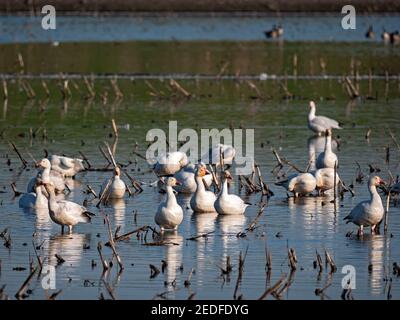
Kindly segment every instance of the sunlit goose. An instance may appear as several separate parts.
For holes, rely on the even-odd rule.
[[[37,183],[37,177],[38,179],[39,177],[43,184],[50,183],[50,181],[54,185],[56,192],[63,192],[65,189],[65,182],[63,176],[59,173],[51,170],[51,164],[49,160],[45,158],[40,161],[36,163],[36,166],[40,168],[41,170],[35,178],[32,178],[28,185],[27,190],[27,192],[33,192],[35,188],[35,184]]]
[[[315,173],[314,175],[316,180],[316,187],[319,193],[322,194],[326,191],[334,188],[335,184],[334,172],[335,170],[331,168],[325,168],[321,169],[318,169]],[[338,174],[336,172],[336,186],[340,183],[340,179]]]
[[[278,182],[276,185],[279,185],[284,187],[296,197],[307,195],[311,193],[315,190],[316,186],[316,180],[314,176],[310,173],[303,173],[301,174],[294,174],[290,176],[289,176],[287,180]]]
[[[71,177],[75,176],[78,172],[85,170],[85,168],[83,165],[83,159],[64,157],[65,156],[51,155],[50,158],[51,165],[51,169],[58,172],[62,174],[66,177]]]
[[[42,184],[38,182],[35,186],[35,192],[27,193],[23,194],[20,199],[19,202],[19,206],[22,208],[48,209],[48,200],[46,196],[42,193]]]
[[[158,208],[155,217],[155,222],[160,226],[161,230],[168,229],[177,229],[181,223],[183,219],[183,211],[181,207],[177,202],[176,198],[174,194],[173,186],[180,183],[173,177],[169,177],[166,181],[166,200],[161,203]]]
[[[157,176],[173,175],[184,167],[188,165],[189,162],[187,156],[184,152],[180,152],[170,152],[165,155],[160,156],[157,161],[153,168],[154,171]]]
[[[316,106],[314,102],[312,101],[311,100],[309,104],[310,110],[308,117],[308,125],[309,129],[319,134],[324,133],[326,130],[331,129],[342,129],[337,121],[324,116],[317,116],[315,115],[316,111]]]
[[[360,227],[358,233],[359,235],[363,234],[363,228],[371,225],[371,232],[373,233],[377,224],[382,220],[384,213],[384,209],[381,198],[377,191],[376,187],[385,183],[381,178],[377,176],[372,176],[369,180],[368,186],[370,194],[370,200],[363,201],[357,204],[352,210],[349,215],[343,219],[348,221],[346,223],[352,222]]]
[[[93,214],[87,211],[86,207],[85,207],[73,202],[64,200],[57,201],[55,193],[55,186],[51,183],[46,183],[45,187],[49,195],[48,203],[49,207],[49,214],[52,221],[62,226],[62,233],[64,230],[64,226],[67,226],[69,233],[72,233],[72,227],[79,223],[89,223]]]
[[[232,164],[236,154],[236,151],[234,147],[230,145],[220,144],[218,144],[211,148],[210,148],[208,152],[202,156],[202,162],[212,164],[216,164],[217,168],[221,166],[221,154],[222,156],[224,165],[230,165]]]
[[[334,168],[338,163],[338,159],[336,155],[332,150],[332,146],[331,131],[329,128],[328,130],[326,130],[325,144],[325,148],[323,152],[319,154],[319,155],[316,162],[316,167],[317,169],[328,168]]]
[[[114,175],[111,180],[111,184],[107,190],[108,198],[111,199],[120,199],[124,197],[126,189],[126,185],[124,181],[121,179],[120,175],[121,173],[120,168],[116,167],[114,170]],[[109,180],[108,178],[102,185],[100,193],[101,194],[104,192],[106,187]]]
[[[175,174],[174,176],[180,183],[180,185],[176,185],[174,188],[177,192],[182,193],[191,194],[195,192],[197,188],[197,186],[195,178],[196,167],[195,165],[191,164],[188,164],[188,165]],[[203,178],[206,183],[207,186],[210,186],[212,182],[212,176],[208,171],[207,173]],[[201,166],[201,164],[197,165],[197,166]]]
[[[228,179],[232,180],[232,177],[228,171],[224,171],[224,179],[222,189],[217,199],[214,204],[215,210],[220,214],[243,214],[249,205],[244,202],[239,196],[232,194],[228,194]]]
[[[197,213],[204,213],[215,212],[214,204],[216,200],[216,195],[212,192],[206,190],[204,185],[203,178],[207,175],[207,171],[205,166],[198,166],[195,177],[197,188],[195,193],[191,199],[190,204],[193,211]]]

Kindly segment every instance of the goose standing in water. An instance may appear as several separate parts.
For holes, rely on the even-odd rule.
[[[181,207],[177,202],[174,192],[173,187],[180,183],[173,177],[169,177],[166,181],[166,200],[161,203],[158,208],[155,217],[155,221],[157,225],[159,225],[162,231],[166,229],[174,229],[176,230],[181,223],[183,219],[183,211]]]
[[[64,191],[65,189],[65,183],[63,175],[57,172],[51,170],[51,164],[49,160],[45,158],[40,161],[36,163],[36,166],[40,168],[41,170],[35,178],[32,178],[28,185],[27,190],[27,192],[33,192],[35,188],[36,183],[39,177],[43,184],[51,183],[50,182],[54,185],[56,192],[60,193]]]
[[[328,130],[335,129],[342,129],[337,121],[324,116],[317,116],[315,115],[316,111],[316,106],[314,102],[315,101],[310,101],[309,105],[310,109],[310,111],[308,115],[308,125],[309,129],[319,134],[320,135]]]
[[[199,165],[196,171],[195,178],[197,186],[196,192],[191,199],[190,204],[193,211],[197,213],[208,213],[215,212],[214,204],[217,198],[213,192],[206,190],[204,184],[203,179],[205,175],[206,177],[207,171],[205,165]]]
[[[120,176],[121,172],[119,167],[114,168],[114,175],[112,179],[111,178],[111,183],[108,189],[107,188],[108,198],[111,199],[120,199],[124,197],[126,190],[126,185],[124,181],[122,180]],[[104,192],[106,187],[109,180],[107,179],[103,184],[101,188],[100,195]]]
[[[179,193],[191,194],[196,192],[197,186],[195,178],[196,167],[195,165],[191,164],[188,164],[188,165],[175,174],[174,176],[180,183],[180,185],[175,186],[174,189]],[[206,170],[206,174],[203,178],[206,183],[207,186],[210,186],[212,183],[212,175],[207,171]],[[203,166],[203,164],[198,164],[197,166]]]
[[[217,199],[214,204],[215,210],[220,214],[227,214],[225,215],[234,214],[239,215],[244,213],[249,204],[246,204],[239,196],[232,194],[228,194],[228,179],[232,181],[232,177],[229,171],[224,171],[224,179],[222,189]]]
[[[156,163],[153,168],[154,171],[157,176],[166,176],[174,174],[189,164],[189,161],[186,154],[184,152],[180,152],[170,152],[165,155],[159,157]]]
[[[61,174],[65,177],[71,177],[75,176],[78,172],[85,170],[85,168],[83,165],[83,160],[81,159],[65,157],[63,156],[53,155],[51,156],[50,157],[51,169]]]
[[[316,186],[316,180],[314,176],[310,173],[303,173],[301,174],[294,174],[289,176],[287,180],[274,183],[277,185],[285,187],[288,191],[293,193],[294,197],[304,196],[310,194],[315,190]]]
[[[328,168],[334,168],[338,163],[338,159],[336,155],[332,150],[332,144],[331,131],[329,128],[326,132],[325,143],[325,147],[324,152],[320,153],[317,159],[316,163],[316,167],[317,169]]]
[[[371,233],[375,232],[376,225],[381,221],[384,215],[384,209],[381,198],[377,191],[376,187],[385,183],[381,178],[377,176],[372,176],[369,180],[368,186],[370,194],[370,200],[363,201],[357,204],[352,210],[349,215],[343,219],[348,221],[346,223],[351,222],[359,226],[358,234],[362,236],[364,227],[371,226]]]
[[[321,169],[318,169],[315,173],[314,175],[316,180],[316,190],[317,188],[319,194],[324,194],[325,191],[333,189],[335,186],[334,169],[330,168],[325,168]],[[336,172],[336,186],[340,183],[340,179],[338,174]]]
[[[85,207],[73,202],[64,200],[57,201],[55,193],[55,186],[51,183],[46,183],[45,187],[49,195],[48,203],[49,209],[49,213],[51,220],[57,224],[61,225],[63,234],[64,230],[64,226],[67,226],[69,233],[72,233],[72,227],[79,223],[87,223],[91,222],[91,216],[94,216],[94,214],[87,211],[86,207]]]

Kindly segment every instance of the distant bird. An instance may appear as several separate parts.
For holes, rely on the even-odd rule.
[[[124,197],[126,190],[126,185],[124,181],[120,178],[121,171],[119,167],[114,168],[114,175],[111,179],[111,181],[107,191],[105,190],[109,179],[103,182],[100,193],[101,194],[106,191],[109,199],[120,199]]]
[[[275,24],[272,29],[264,32],[264,33],[267,38],[271,38],[274,39],[279,38],[283,36],[284,30],[282,26],[280,25],[276,26]]]
[[[318,169],[314,174],[316,181],[316,190],[317,188],[319,194],[324,194],[325,191],[333,189],[335,186],[335,180],[334,169],[330,168],[325,168],[321,169]],[[338,174],[336,172],[336,186],[341,182],[340,178]]]
[[[214,204],[217,198],[214,193],[205,189],[204,178],[208,173],[206,167],[203,165],[199,165],[196,170],[195,177],[197,187],[195,192],[190,201],[190,205],[192,209],[195,213],[206,213],[215,212]]]
[[[375,33],[374,33],[372,25],[370,25],[365,35],[366,38],[373,39],[375,38]]]
[[[232,177],[229,171],[224,171],[222,191],[219,194],[217,199],[214,204],[215,210],[220,214],[226,215],[233,214],[244,214],[245,210],[250,205],[246,203],[238,196],[233,194],[228,194],[228,180],[232,180]]]
[[[324,151],[321,153],[319,155],[316,162],[316,167],[317,169],[328,168],[334,168],[336,163],[337,166],[338,164],[338,160],[337,156],[332,150],[332,139],[331,135],[332,135],[330,128],[326,132],[325,141],[326,139]]]
[[[183,218],[183,211],[180,205],[178,204],[172,187],[178,184],[179,186],[179,182],[173,177],[168,177],[166,181],[166,200],[160,203],[155,216],[155,221],[157,225],[159,225],[162,231],[166,229],[172,229],[176,230],[182,222]]]
[[[51,170],[51,164],[49,160],[44,158],[36,163],[36,167],[40,168],[41,171],[37,174],[37,176],[31,179],[29,183],[27,188],[27,192],[34,192],[36,183],[39,178],[43,184],[52,182],[55,187],[56,192],[63,192],[65,189],[65,184],[64,177],[61,173]]]
[[[321,133],[325,133],[327,129],[342,129],[337,121],[324,116],[317,116],[315,115],[316,111],[316,106],[314,102],[315,101],[310,101],[309,105],[310,109],[310,111],[308,115],[308,125],[309,129],[321,135]]]
[[[62,174],[66,177],[71,177],[75,176],[78,172],[85,170],[85,168],[83,165],[83,160],[81,159],[55,155],[51,155],[49,158],[51,165],[51,169],[58,172]]]
[[[177,152],[168,152],[167,154],[163,155],[158,158],[156,163],[153,168],[154,171],[157,176],[166,176],[174,174],[189,164],[189,161],[186,154],[183,152],[175,151]]]
[[[390,33],[385,30],[384,28],[381,36],[381,39],[385,42],[390,42],[391,37]]]
[[[390,42],[393,44],[399,44],[400,42],[400,36],[399,31],[396,31],[390,34]]]
[[[86,207],[80,205],[74,202],[63,200],[57,201],[55,193],[55,188],[53,183],[45,183],[45,188],[49,195],[48,201],[49,209],[49,213],[51,220],[57,224],[61,225],[63,234],[64,230],[64,226],[68,226],[68,232],[72,234],[72,227],[79,223],[87,223],[91,222],[91,218],[95,214],[88,212]]]
[[[299,174],[295,173],[297,174],[290,175],[287,180],[277,182],[276,185],[285,187],[288,192],[292,192],[295,197],[303,196],[307,195],[311,193],[315,190],[316,186],[316,180],[314,176],[310,173],[303,173]]]
[[[364,227],[371,226],[371,233],[375,232],[376,225],[381,221],[384,215],[384,209],[381,198],[377,191],[376,187],[385,183],[381,178],[377,176],[372,176],[369,180],[368,186],[370,194],[370,200],[363,201],[357,204],[352,210],[349,215],[343,219],[348,221],[346,223],[351,222],[359,226],[358,234],[362,236]]]

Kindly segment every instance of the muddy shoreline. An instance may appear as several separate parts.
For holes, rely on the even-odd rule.
[[[40,13],[40,8],[46,4],[50,4],[55,6],[58,12],[98,13],[123,12],[139,13],[144,12],[164,14],[168,12],[174,12],[215,13],[227,12],[256,13],[303,12],[340,12],[343,6],[349,4],[354,5],[358,13],[389,12],[400,12],[400,2],[393,0],[380,1],[366,0],[354,0],[350,2],[345,0],[308,0],[294,1],[286,0],[282,1],[270,0],[205,0],[199,1],[177,0],[116,0],[112,1],[104,0],[71,0],[67,2],[60,0],[0,0],[0,14],[15,13]]]

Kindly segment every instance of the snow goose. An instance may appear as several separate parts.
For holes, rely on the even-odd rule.
[[[285,187],[288,191],[293,193],[294,197],[297,197],[307,195],[311,193],[315,190],[316,186],[316,180],[314,176],[310,173],[303,173],[301,174],[294,174],[289,176],[287,180],[278,182],[275,184],[277,185]]]
[[[317,116],[315,115],[316,111],[316,106],[314,102],[310,100],[309,107],[310,107],[310,111],[308,115],[308,125],[309,129],[319,134],[319,135],[329,129],[342,129],[337,121],[323,116]]]
[[[338,163],[338,159],[336,155],[332,150],[331,130],[329,128],[327,131],[326,129],[325,146],[324,151],[321,153],[319,155],[316,162],[316,167],[317,169],[328,168],[334,168]]]
[[[377,176],[372,176],[369,180],[368,186],[370,194],[370,200],[366,200],[359,203],[353,208],[349,215],[343,219],[348,221],[346,223],[351,222],[359,226],[358,234],[362,236],[364,226],[371,226],[371,233],[375,232],[376,225],[382,220],[384,213],[384,209],[381,198],[377,191],[376,187],[385,183],[381,178]]]
[[[173,188],[179,193],[191,194],[195,192],[196,192],[197,186],[195,178],[195,174],[197,166],[203,166],[203,164],[194,165],[192,164],[188,164],[188,165],[175,174],[174,176],[180,183],[180,185],[177,185]],[[212,175],[206,170],[206,174],[203,178],[206,183],[207,186],[210,186],[212,182]]]
[[[160,156],[157,161],[153,168],[154,171],[157,176],[162,176],[173,175],[184,167],[188,165],[189,162],[187,156],[184,152],[180,152],[170,152],[165,155]]]
[[[120,199],[124,197],[126,190],[126,185],[124,181],[122,180],[120,176],[121,172],[119,167],[114,168],[114,175],[111,180],[111,183],[107,190],[109,200],[110,199]],[[107,179],[102,185],[100,193],[101,195],[105,190],[109,179]]]
[[[321,169],[318,169],[315,173],[314,175],[316,180],[316,189],[318,190],[319,194],[323,193],[328,190],[330,190],[334,188],[335,184],[334,172],[335,170],[331,168],[325,168]],[[340,179],[337,173],[336,174],[336,186],[340,183]]]
[[[37,181],[39,177],[43,184],[50,183],[51,181],[55,187],[56,192],[63,192],[65,189],[65,182],[63,176],[59,173],[51,170],[51,164],[49,160],[45,158],[40,161],[36,163],[36,166],[40,168],[41,172],[39,172],[37,176],[30,181],[27,188],[27,192],[33,192]]]
[[[197,188],[195,193],[191,199],[190,204],[193,211],[197,213],[204,213],[215,212],[214,204],[216,200],[216,197],[214,193],[206,190],[204,185],[203,178],[207,173],[206,167],[202,165],[199,165],[196,171],[196,178],[195,176]]]
[[[228,179],[232,181],[232,177],[228,171],[224,171],[224,179],[222,189],[217,199],[214,204],[215,209],[219,214],[234,215],[234,214],[239,215],[243,214],[249,205],[244,202],[239,196],[232,194],[228,194]]]
[[[63,176],[67,177],[71,177],[75,176],[78,172],[85,170],[85,168],[83,165],[83,159],[65,157],[63,156],[53,155],[51,156],[50,157],[51,169],[62,174]]]
[[[94,214],[87,211],[86,207],[85,207],[73,202],[64,200],[57,201],[55,193],[55,186],[51,183],[46,183],[45,187],[49,195],[48,203],[49,209],[49,214],[52,221],[62,226],[62,233],[64,230],[64,226],[67,226],[69,233],[72,233],[72,227],[79,223],[89,223],[91,220],[91,218]]]
[[[210,164],[216,164],[217,168],[221,166],[220,155],[222,154],[223,159],[223,163],[227,165],[231,165],[232,164],[236,154],[236,151],[234,147],[230,145],[220,144],[218,144],[211,148],[210,148],[208,152],[202,156],[202,162]]]
[[[169,177],[166,181],[166,200],[161,203],[158,208],[155,217],[155,221],[160,227],[162,231],[165,229],[174,229],[176,230],[181,223],[183,219],[183,212],[182,208],[178,204],[172,187],[180,183],[173,177]]]

